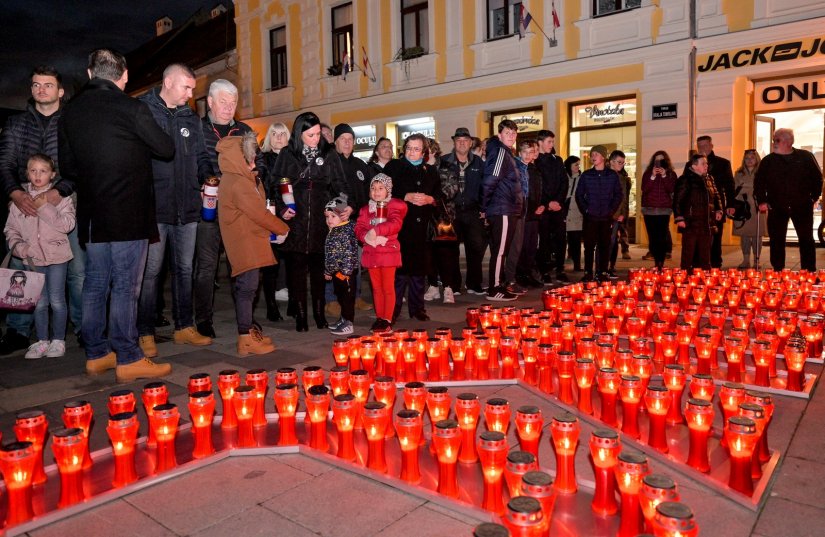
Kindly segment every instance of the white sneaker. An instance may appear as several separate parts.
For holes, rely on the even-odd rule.
[[[52,340],[49,345],[47,350],[45,354],[46,357],[61,357],[65,355],[65,340]]]
[[[45,356],[50,346],[50,342],[47,340],[40,340],[35,343],[29,346],[28,350],[25,355],[25,359],[39,359]]]
[[[443,291],[443,303],[446,304],[455,304],[454,293],[450,287],[445,287]]]
[[[289,300],[289,296],[288,289],[284,288],[277,291],[276,290],[275,297],[276,301],[278,301],[285,302]]]
[[[424,295],[424,301],[432,301],[440,297],[439,287],[435,286],[429,286],[427,290]]]

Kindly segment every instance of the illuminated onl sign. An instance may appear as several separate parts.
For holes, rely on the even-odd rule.
[[[754,112],[765,112],[817,107],[825,107],[825,74],[821,74],[776,80],[758,81],[754,83]]]

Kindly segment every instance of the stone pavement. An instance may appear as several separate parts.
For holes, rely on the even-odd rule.
[[[416,536],[471,535],[473,526],[484,519],[484,515],[458,511],[302,454],[230,457],[186,475],[144,489],[30,533],[34,535],[228,535],[242,532],[249,535],[322,536]],[[771,447],[782,450],[782,458],[772,480],[770,495],[761,512],[755,513],[676,474],[685,501],[694,509],[703,535],[772,537],[822,535],[825,527],[825,434],[825,397],[816,388],[810,401],[777,397],[777,404],[783,411],[772,427]],[[262,323],[279,348],[270,355],[240,358],[235,351],[234,313],[228,291],[229,284],[222,271],[221,288],[216,295],[216,330],[219,336],[211,347],[174,346],[169,328],[158,331],[160,361],[169,360],[175,369],[166,379],[171,401],[182,408],[182,422],[188,419],[186,385],[190,374],[205,371],[215,379],[219,370],[264,368],[271,372],[281,367],[319,365],[328,370],[332,363],[330,349],[333,338],[325,329],[296,334],[292,322]],[[15,414],[34,407],[45,410],[52,430],[58,427],[64,402],[83,398],[93,404],[96,425],[92,429],[91,444],[93,451],[110,446],[105,432],[107,396],[114,389],[128,388],[139,393],[144,381],[118,386],[112,373],[98,377],[85,376],[83,352],[70,340],[67,355],[61,359],[23,360],[23,351],[0,359],[0,428],[6,440],[12,437]],[[403,312],[398,327],[434,329],[443,325],[457,331],[464,325],[464,309],[481,298],[463,293],[452,307],[430,302],[427,308],[433,320],[427,323],[409,321]],[[652,262],[640,260],[644,247],[631,247],[632,261],[619,261],[619,267],[650,266]],[[726,266],[737,266],[741,257],[737,247],[726,248]],[[357,311],[356,330],[365,334],[373,319]],[[539,291],[533,291],[516,303],[539,307]],[[792,247],[788,253],[789,268],[798,263],[798,251]],[[818,251],[818,266],[825,266],[825,251]],[[274,411],[270,390],[266,411]],[[808,372],[821,372],[821,366],[809,367]],[[47,447],[46,463],[51,462],[51,450]],[[258,317],[263,318],[263,305],[259,306]],[[677,251],[671,264],[679,264]]]

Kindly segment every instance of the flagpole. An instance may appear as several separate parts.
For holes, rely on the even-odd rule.
[[[538,27],[540,31],[547,39],[550,46],[555,46],[556,40],[549,37],[535,19],[531,19],[530,23],[531,22],[532,22]],[[554,28],[554,34],[555,32],[555,26]]]

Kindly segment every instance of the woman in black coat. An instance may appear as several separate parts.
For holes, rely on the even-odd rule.
[[[694,267],[709,270],[711,266],[711,247],[712,235],[716,230],[722,217],[722,204],[713,179],[708,173],[708,163],[705,155],[695,154],[690,158],[686,172],[677,181],[674,194],[673,211],[678,231],[682,234],[681,268],[690,269]]]
[[[276,197],[277,212],[290,227],[290,231],[280,250],[285,254],[290,298],[295,303],[296,331],[307,331],[307,274],[309,274],[314,319],[318,328],[327,328],[327,323],[324,314],[324,244],[328,231],[325,220],[324,209],[326,203],[341,192],[346,192],[347,185],[340,161],[334,147],[321,137],[321,126],[319,118],[313,112],[306,112],[296,118],[288,145],[280,153],[275,163],[273,178],[288,178],[291,182],[296,208],[287,207],[280,192]]]
[[[398,269],[395,277],[396,297],[393,324],[399,315],[405,291],[409,287],[408,305],[410,317],[422,321],[429,320],[424,304],[424,294],[431,263],[431,250],[429,228],[435,209],[435,204],[442,195],[439,176],[436,167],[426,164],[428,157],[428,146],[426,138],[420,134],[412,134],[404,141],[404,157],[389,162],[384,169],[384,173],[393,179],[393,195],[407,202],[408,211],[398,237],[401,248],[403,266]]]

